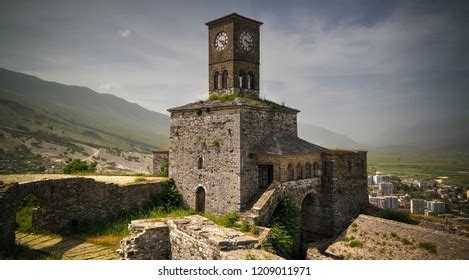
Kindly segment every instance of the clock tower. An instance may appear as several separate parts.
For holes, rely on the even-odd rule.
[[[260,35],[259,30],[262,22],[250,19],[234,13],[206,23],[209,31],[209,95],[215,94],[220,95],[229,95],[233,94],[258,98],[259,96],[259,80]]]

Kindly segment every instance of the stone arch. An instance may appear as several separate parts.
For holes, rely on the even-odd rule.
[[[301,238],[302,243],[314,241],[317,234],[321,232],[321,209],[319,199],[319,195],[315,192],[310,192],[305,195],[301,203],[300,210],[301,208],[301,218],[300,222]]]
[[[255,79],[254,81],[254,76],[253,72],[249,72],[247,78],[247,88],[250,89],[254,89],[255,87],[255,83],[254,85]]]
[[[298,163],[296,167],[296,179],[299,180],[303,179],[303,167],[301,163]]]
[[[198,156],[197,159],[197,169],[203,169],[203,158],[202,156]]]
[[[314,162],[313,165],[313,175],[314,177],[318,177],[320,172],[319,171],[319,166],[318,162]]]
[[[221,88],[223,89],[227,89],[228,77],[228,72],[225,68],[225,70],[223,70],[221,80]]]
[[[312,167],[310,162],[306,162],[304,166],[304,178],[310,178],[312,177],[311,173],[312,175]]]
[[[288,181],[293,181],[295,177],[294,174],[294,168],[292,164],[288,164],[287,169],[288,177]]]
[[[244,70],[241,69],[239,72],[239,87],[242,88],[246,88],[247,86],[247,78],[245,73]]]
[[[364,164],[362,160],[360,159],[357,160],[357,165],[359,172],[363,172],[365,168],[364,169]]]
[[[206,191],[204,187],[199,185],[196,190],[196,194],[195,196],[196,200],[195,203],[195,207],[196,211],[201,212],[205,212],[205,211]]]
[[[219,89],[220,83],[219,78],[220,80],[220,75],[218,71],[217,70],[214,74],[213,82],[214,86],[215,91],[216,90]]]

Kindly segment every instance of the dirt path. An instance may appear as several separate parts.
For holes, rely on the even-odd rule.
[[[119,259],[119,256],[114,249],[77,240],[64,238],[56,235],[34,234],[28,234],[17,232],[16,235],[16,240],[17,244],[28,247],[46,254],[52,256],[65,260],[112,260]]]

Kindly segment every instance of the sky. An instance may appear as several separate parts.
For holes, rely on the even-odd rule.
[[[261,96],[300,110],[299,121],[323,127],[348,136],[362,143],[387,131],[425,121],[469,116],[469,1],[463,1],[231,1],[20,1],[0,1],[0,67],[37,76],[43,79],[68,84],[86,86],[100,93],[111,93],[149,109],[167,114],[166,109],[208,97],[208,32],[206,22],[233,12],[264,22],[261,28],[261,51],[260,86]]]

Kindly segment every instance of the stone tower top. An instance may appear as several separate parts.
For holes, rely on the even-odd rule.
[[[262,22],[250,19],[234,13],[214,20],[207,23],[209,34],[209,94],[229,95],[234,94],[259,98],[259,80],[260,34],[259,30]]]

